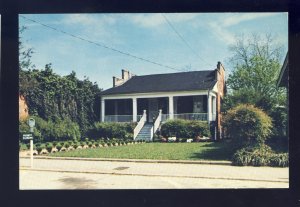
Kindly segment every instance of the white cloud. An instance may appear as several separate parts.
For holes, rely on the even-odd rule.
[[[234,13],[229,16],[226,16],[226,14],[223,14],[220,18],[214,19],[207,21],[205,25],[200,25],[203,26],[208,26],[212,34],[222,41],[226,44],[230,44],[235,42],[236,37],[237,33],[233,33],[228,27],[233,26],[241,23],[247,21],[255,20],[261,18],[273,16],[279,14],[277,13]]]
[[[115,19],[112,15],[100,14],[69,14],[67,15],[66,15],[62,22],[63,23],[67,24],[71,24],[90,25],[99,25],[110,24],[114,24],[116,21],[116,17]]]
[[[130,21],[143,27],[157,27],[167,23],[164,17],[162,16],[164,15],[173,23],[177,23],[191,20],[195,18],[201,14],[195,13],[170,13],[166,14],[156,13],[154,14],[133,14],[135,15],[130,14],[126,14],[126,16]]]
[[[235,34],[231,33],[230,31],[225,28],[221,26],[216,22],[209,22],[208,25],[210,28],[211,33],[216,37],[224,42],[228,44],[231,44],[235,42]]]
[[[221,19],[220,23],[223,27],[227,27],[232,26],[238,24],[242,22],[256,19],[260,18],[273,16],[279,14],[277,13],[246,13],[242,14],[235,14],[226,18],[222,19]]]

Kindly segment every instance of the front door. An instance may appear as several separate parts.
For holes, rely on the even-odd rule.
[[[148,101],[148,122],[153,122],[153,118],[155,117],[156,118],[158,114],[158,100],[155,98],[151,98],[153,99],[148,99],[149,103]]]

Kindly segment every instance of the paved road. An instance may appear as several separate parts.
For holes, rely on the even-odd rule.
[[[20,158],[20,189],[143,189],[196,188],[288,188],[288,168],[254,167],[237,167],[226,165],[189,164],[167,163],[147,163],[125,162],[93,161],[74,160],[46,159],[34,159],[34,168],[30,170],[30,160],[26,158]]]

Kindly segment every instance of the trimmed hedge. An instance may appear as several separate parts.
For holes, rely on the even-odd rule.
[[[178,120],[169,120],[163,124],[162,123],[161,130],[161,135],[165,137],[172,137],[176,136],[178,138],[193,138],[199,136],[203,136],[210,137],[210,131],[207,122],[203,121],[193,121],[177,119]]]
[[[99,139],[102,137],[109,138],[128,139],[133,138],[133,131],[136,125],[136,123],[125,123],[105,122],[96,122],[87,132],[87,136],[94,139]]]
[[[287,167],[289,166],[288,153],[276,154],[273,152],[269,146],[262,144],[264,145],[258,145],[254,147],[246,147],[239,150],[234,154],[232,160],[232,164],[238,166],[264,166],[283,167]]]

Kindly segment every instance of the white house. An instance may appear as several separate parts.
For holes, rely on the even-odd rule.
[[[126,70],[122,70],[122,78],[113,77],[113,87],[102,92],[101,95],[101,122],[138,122],[137,128],[135,129],[134,138],[147,138],[152,139],[153,133],[159,127],[160,123],[168,119],[180,119],[199,120],[206,121],[215,128],[216,133],[215,138],[221,138],[221,107],[222,99],[226,92],[225,77],[225,69],[219,61],[216,69],[212,70],[184,72],[163,74],[157,74],[140,76],[134,75]],[[143,131],[147,131],[146,136],[140,136]]]

